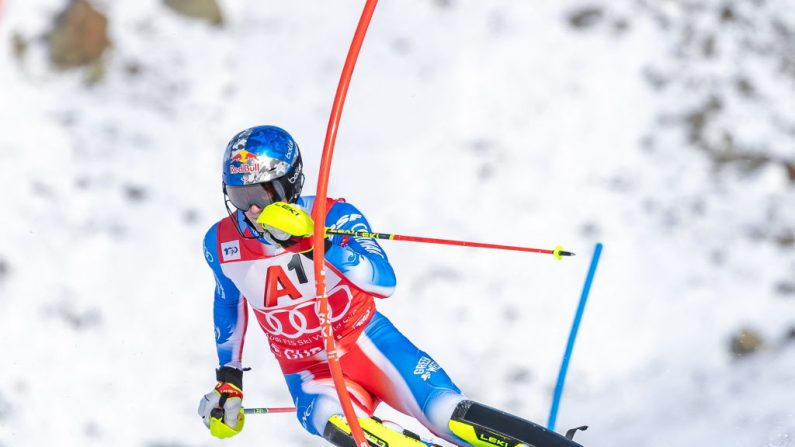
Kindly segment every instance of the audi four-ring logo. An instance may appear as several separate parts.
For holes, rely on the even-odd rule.
[[[318,317],[320,302],[315,299],[310,299],[291,308],[279,309],[271,311],[258,311],[263,329],[273,336],[282,336],[292,339],[298,338],[304,335],[315,333],[321,330]],[[348,312],[351,305],[352,295],[348,286],[342,286],[329,296],[329,305],[331,316],[331,324],[341,320]],[[344,298],[344,307],[340,310],[340,300]]]

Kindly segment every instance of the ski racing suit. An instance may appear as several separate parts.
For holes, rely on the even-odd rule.
[[[328,365],[316,309],[319,305],[315,293],[313,262],[310,255],[296,253],[269,243],[254,231],[238,209],[236,218],[226,217],[211,227],[204,239],[204,253],[216,279],[214,306],[215,337],[220,366],[242,368],[241,358],[250,307],[269,341],[270,349],[279,363],[296,407],[298,420],[308,432],[321,436],[331,415],[342,413]],[[415,418],[436,435],[458,444],[463,442],[449,430],[448,423],[457,405],[465,398],[440,366],[426,353],[416,347],[376,310],[375,300],[392,295],[396,281],[394,272],[382,248],[374,239],[333,235],[325,256],[326,282],[333,329],[347,388],[359,413],[372,415],[380,401]],[[365,217],[357,208],[347,202],[330,200],[325,225],[339,230],[372,231]],[[296,204],[309,213],[313,209],[314,197],[300,197]]]

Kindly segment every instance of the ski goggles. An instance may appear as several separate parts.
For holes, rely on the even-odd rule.
[[[242,186],[226,186],[225,191],[227,196],[233,205],[238,209],[246,211],[253,205],[263,208],[272,203],[280,201],[286,201],[287,194],[280,178],[272,181]]]

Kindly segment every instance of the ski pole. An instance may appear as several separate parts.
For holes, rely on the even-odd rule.
[[[296,408],[292,407],[259,407],[257,408],[244,408],[244,414],[258,414],[281,413],[291,413],[296,411]]]
[[[439,244],[483,248],[530,252],[553,255],[556,259],[560,260],[565,256],[575,256],[575,253],[563,250],[563,247],[559,245],[551,250],[545,249],[514,246],[475,242],[432,238],[373,232],[336,229],[326,227],[326,234],[335,234],[376,239],[381,239]]]

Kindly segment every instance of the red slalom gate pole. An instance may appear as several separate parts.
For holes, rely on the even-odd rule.
[[[331,375],[346,419],[351,429],[355,443],[360,447],[369,447],[356,415],[347,389],[339,360],[333,331],[326,287],[324,258],[325,222],[327,210],[327,193],[331,162],[342,110],[357,58],[378,0],[367,0],[355,32],[342,72],[334,100],[328,124],[320,166],[317,190],[313,213],[314,225],[313,243],[314,251],[314,268],[316,284],[316,295],[319,300],[318,316]]]

